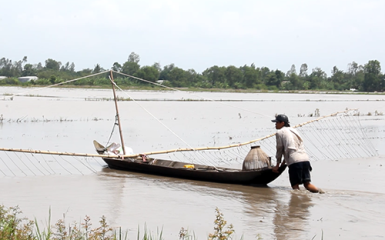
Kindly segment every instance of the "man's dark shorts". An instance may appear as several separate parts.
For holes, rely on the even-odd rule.
[[[289,167],[289,175],[291,186],[298,185],[296,184],[301,184],[309,182],[311,182],[310,171],[312,171],[312,168],[309,161],[305,161],[307,162],[300,162],[292,164]]]

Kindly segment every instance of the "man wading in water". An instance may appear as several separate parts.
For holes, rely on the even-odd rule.
[[[277,130],[276,137],[277,150],[276,154],[277,164],[272,170],[277,173],[281,163],[282,155],[284,155],[284,160],[282,164],[286,164],[289,168],[289,176],[291,185],[293,189],[299,190],[299,185],[304,183],[304,187],[311,192],[316,193],[323,193],[323,191],[310,183],[311,181],[310,172],[312,168],[309,161],[309,157],[304,148],[303,140],[296,129],[290,127],[289,121],[287,116],[283,114],[279,114],[272,122],[274,122]]]

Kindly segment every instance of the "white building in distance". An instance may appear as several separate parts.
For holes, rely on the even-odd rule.
[[[38,77],[36,76],[26,76],[22,77],[19,77],[18,80],[23,83],[26,82],[28,82],[32,80],[38,80]]]

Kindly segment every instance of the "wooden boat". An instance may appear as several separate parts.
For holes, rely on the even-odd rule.
[[[256,170],[246,170],[229,168],[215,167],[206,165],[194,164],[183,162],[165,160],[154,158],[146,158],[144,156],[136,158],[126,158],[122,159],[118,157],[103,157],[102,159],[107,163],[110,168],[114,169],[137,172],[145,173],[164,176],[181,178],[214,182],[241,184],[266,185],[274,180],[284,171],[286,167],[285,165],[279,169],[279,173],[274,173],[270,167]],[[96,151],[100,154],[105,153],[106,148],[95,140],[94,144]]]
[[[115,89],[115,84],[113,80],[112,71],[110,78],[114,95],[117,122],[119,127],[120,136],[123,153],[122,157],[117,155],[111,156],[106,155],[108,147],[107,148],[96,141],[93,142],[96,150],[99,154],[103,155],[102,159],[107,163],[110,168],[115,169],[138,172],[164,176],[206,181],[239,184],[253,184],[266,185],[274,180],[285,170],[286,166],[281,167],[278,173],[273,172],[269,163],[267,167],[250,170],[246,170],[230,168],[216,167],[207,165],[195,164],[184,162],[167,160],[154,158],[150,158],[145,155],[136,155],[136,157],[125,156],[124,143],[122,133],[116,96]]]

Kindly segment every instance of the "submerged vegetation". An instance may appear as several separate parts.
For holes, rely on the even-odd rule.
[[[78,122],[85,121],[98,121],[109,120],[108,118],[106,119],[95,117],[91,117],[83,119],[73,119],[63,118],[61,117],[57,119],[50,119],[43,116],[41,117],[43,118],[29,118],[25,117],[13,119],[4,117],[3,114],[0,114],[0,123],[6,122],[11,123],[19,123],[34,122],[32,123],[41,122],[71,122],[80,121]],[[364,113],[358,112],[358,111],[353,114],[356,116],[383,116],[384,114],[383,112],[376,110],[374,112],[370,112]],[[311,112],[307,114],[299,113],[298,112],[297,117],[313,117],[317,118],[321,116],[320,110],[318,108],[313,112]],[[104,98],[102,99],[86,99],[86,101],[111,101],[111,99]],[[120,101],[130,101],[130,99],[120,99]],[[190,101],[188,100],[181,100],[184,101]],[[179,101],[177,100],[171,100],[174,101]]]
[[[50,224],[50,216],[49,215],[48,226],[44,229],[40,227],[37,220],[30,220],[24,217],[18,216],[22,213],[19,207],[12,207],[8,208],[0,204],[0,239],[9,240],[128,240],[127,230],[123,233],[121,227],[115,229],[108,225],[105,215],[99,219],[99,226],[93,229],[90,217],[86,216],[81,223],[66,224],[65,218],[58,220],[52,227]],[[227,240],[232,238],[234,231],[232,224],[228,225],[222,214],[218,208],[216,208],[216,217],[214,223],[214,232],[209,234],[208,239],[211,240]],[[163,240],[163,230],[159,231],[154,235],[145,226],[142,234],[138,228],[137,240]],[[190,234],[188,230],[182,227],[179,233],[179,240],[192,240],[196,239],[195,234]]]
[[[200,74],[193,69],[184,70],[172,64],[161,67],[158,62],[150,66],[140,66],[140,56],[132,51],[125,63],[114,62],[108,69],[115,71],[114,78],[118,86],[141,89],[158,90],[163,86],[193,90],[236,91],[290,91],[312,90],[333,91],[343,91],[380,92],[385,90],[385,76],[381,71],[380,61],[371,60],[362,66],[355,62],[347,64],[347,71],[341,70],[334,66],[329,77],[324,70],[316,67],[310,71],[306,62],[301,65],[298,73],[295,64],[286,72],[277,69],[273,70],[266,67],[257,67],[253,64],[241,66],[213,66],[208,68]],[[82,78],[76,81],[71,82],[71,86],[88,87],[106,87],[111,85],[107,73],[87,78],[81,77],[101,73],[106,70],[98,64],[91,68],[75,71],[75,64],[68,62],[64,64],[53,59],[47,59],[44,64],[40,63],[35,64],[27,63],[26,55],[22,60],[14,61],[4,58],[0,58],[0,85],[21,86],[43,86],[57,84],[73,79]],[[36,76],[29,79],[20,79],[27,76]],[[148,84],[157,83],[158,85]]]

